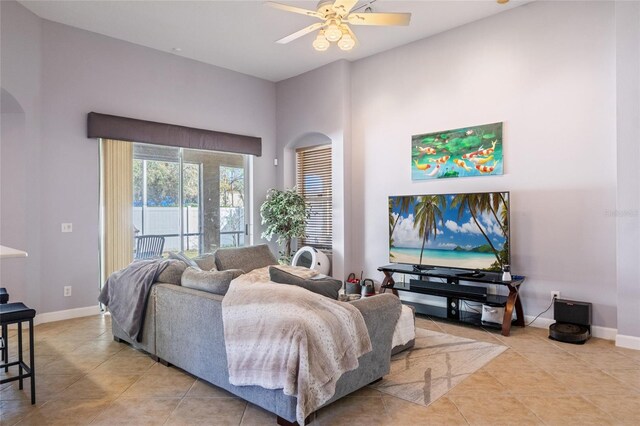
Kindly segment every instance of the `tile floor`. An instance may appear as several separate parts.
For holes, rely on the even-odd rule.
[[[424,317],[416,319],[419,327],[509,346],[508,350],[427,408],[366,388],[318,411],[312,425],[374,425],[475,424],[481,425],[566,424],[640,424],[640,352],[617,348],[609,341],[593,339],[582,347],[549,341],[543,328],[515,328],[507,339],[496,332],[435,321]],[[23,391],[18,391],[16,383],[0,385],[0,425],[81,424],[180,425],[184,424],[213,425],[275,425],[274,415],[178,370],[155,363],[146,355],[112,340],[109,315],[83,318],[39,325],[36,329],[37,405],[30,406],[28,383]],[[12,356],[16,355],[14,330],[12,338]]]

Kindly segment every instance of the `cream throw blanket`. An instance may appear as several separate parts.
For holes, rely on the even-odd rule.
[[[359,310],[350,304],[332,300],[296,286],[277,284],[269,281],[267,268],[261,268],[234,279],[222,302],[222,312],[230,383],[236,386],[254,385],[269,389],[283,389],[284,394],[297,397],[296,415],[298,423],[302,425],[307,415],[317,410],[334,395],[337,380],[346,372],[357,368],[359,357],[373,349],[363,317]]]

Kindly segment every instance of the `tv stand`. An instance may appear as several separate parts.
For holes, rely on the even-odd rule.
[[[423,271],[436,269],[432,266],[424,265],[412,265],[414,270],[417,271]]]
[[[487,327],[500,328],[503,336],[509,336],[511,325],[525,327],[523,310],[518,291],[525,278],[524,276],[513,276],[512,281],[502,281],[502,273],[472,271],[458,274],[459,270],[443,268],[433,269],[420,269],[408,264],[392,264],[377,268],[386,275],[381,286],[382,292],[389,290],[398,297],[398,291],[444,297],[447,302],[447,307],[433,306],[415,302],[403,301],[403,303],[412,305],[416,308],[416,312],[430,316]],[[461,301],[470,301],[498,307],[504,307],[505,311],[502,324],[498,324],[482,322],[480,313],[465,311],[460,309]],[[506,286],[509,290],[509,294],[505,296],[488,293],[487,289],[488,285],[499,285]],[[396,283],[392,277],[396,273],[418,276],[420,280],[412,280],[408,283]],[[468,282],[477,285],[463,285],[460,281]],[[512,320],[514,309],[516,313],[516,318]]]
[[[464,277],[481,278],[485,276],[486,275],[478,270],[474,270],[476,271],[458,273],[454,274],[458,277]]]

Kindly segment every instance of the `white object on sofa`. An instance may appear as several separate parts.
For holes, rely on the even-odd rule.
[[[392,348],[399,346],[405,345],[416,337],[414,312],[408,305],[402,305],[402,311],[393,335]]]
[[[315,270],[324,275],[328,275],[330,268],[330,261],[326,254],[310,246],[304,246],[297,251],[292,260],[292,266],[300,266]]]

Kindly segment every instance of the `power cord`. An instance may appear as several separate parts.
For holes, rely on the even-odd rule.
[[[554,302],[557,297],[557,296],[554,295],[552,298],[550,305],[543,311],[536,316],[533,320],[526,324],[526,326],[529,326],[538,319],[541,315],[545,313],[550,309]]]

